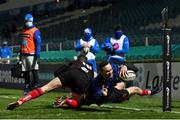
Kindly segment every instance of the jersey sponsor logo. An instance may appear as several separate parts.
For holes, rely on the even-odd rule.
[[[23,37],[30,38],[30,34],[20,34],[20,37]]]
[[[92,67],[84,62],[83,63],[84,67],[85,66],[90,70],[92,70]]]
[[[90,71],[86,68],[84,67],[81,67],[81,71],[82,70],[87,73]]]

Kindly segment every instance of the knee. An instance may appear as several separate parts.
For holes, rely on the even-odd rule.
[[[49,91],[49,90],[48,86],[44,86],[42,88],[41,86],[41,90],[44,92],[42,93],[48,93]]]
[[[133,89],[134,93],[139,93],[139,89],[140,88],[136,87],[131,88]]]
[[[114,87],[119,90],[125,89],[126,86],[124,82],[119,82],[121,83],[116,83],[118,84]]]

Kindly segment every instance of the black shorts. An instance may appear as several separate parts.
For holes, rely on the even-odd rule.
[[[112,88],[108,90],[108,96],[107,97],[103,96],[100,97],[96,96],[93,97],[94,103],[95,103],[100,106],[101,105],[104,103],[112,102],[113,103],[119,103],[123,101],[125,101],[129,99],[129,92],[126,90],[119,90],[115,88]],[[92,100],[91,98],[90,100]]]
[[[113,102],[119,102],[117,103],[128,100],[129,96],[129,92],[126,90],[119,90],[115,88],[111,88],[113,89],[109,90],[108,95],[107,97],[108,101]]]
[[[68,70],[62,73],[57,75],[59,78],[61,82],[63,87],[67,87],[71,88],[72,92],[74,92],[80,94],[84,93],[87,88],[89,82],[88,77],[85,72],[82,71],[77,69],[71,69],[69,70]]]

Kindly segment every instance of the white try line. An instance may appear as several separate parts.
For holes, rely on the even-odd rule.
[[[106,105],[101,105],[100,107],[105,108],[111,108],[122,109],[127,110],[140,111],[147,111],[158,112],[162,112],[160,113],[164,112],[160,110],[146,109],[137,108],[127,107],[118,106]],[[19,97],[11,96],[0,95],[0,98],[12,99],[16,99]],[[171,113],[180,114],[180,112],[178,111],[171,111],[168,113]],[[98,107],[100,106],[95,105],[97,104],[93,104],[89,106]],[[46,101],[48,100],[44,100],[42,101]]]
[[[161,112],[161,113],[164,111],[158,110],[148,109],[134,108],[128,107],[116,106],[106,105],[102,105],[99,107],[107,108],[111,108],[122,109],[127,110],[140,111],[148,111],[157,112]],[[180,114],[180,112],[176,111],[171,111],[168,113],[171,113]],[[90,106],[98,106],[94,104],[93,104]]]
[[[16,99],[18,98],[14,96],[10,96],[0,95],[0,98],[12,99]]]

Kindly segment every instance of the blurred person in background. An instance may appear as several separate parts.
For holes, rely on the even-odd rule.
[[[10,64],[10,59],[12,56],[12,50],[10,46],[9,48],[7,41],[4,41],[1,48],[0,49],[0,58],[2,63],[6,64]]]
[[[20,35],[21,41],[20,62],[21,60],[22,64],[22,69],[24,76],[25,80],[24,95],[26,95],[29,91],[38,87],[39,87],[39,79],[38,74],[39,64],[38,62],[40,58],[41,42],[41,34],[38,28],[37,29],[33,23],[33,16],[30,14],[26,14],[24,19],[25,21],[25,25]]]
[[[98,76],[97,75],[97,71],[96,58],[95,60],[96,56],[95,54],[98,52],[99,52],[100,48],[99,50],[99,44],[97,40],[93,37],[92,30],[91,28],[85,28],[84,31],[84,37],[80,39],[76,42],[75,50],[80,52],[80,54],[85,54],[88,60],[88,64],[89,62],[90,66],[91,64],[94,72],[94,77]]]
[[[107,39],[102,43],[101,48],[102,46],[102,49],[106,51],[107,55],[108,58],[107,58],[110,63],[117,64],[121,65],[122,64],[125,62],[125,54],[127,54],[129,50],[129,40],[127,36],[123,34],[122,30],[121,25],[116,25],[114,29],[114,36],[112,37],[105,38]]]
[[[129,40],[127,36],[123,34],[122,28],[120,24],[116,25],[115,24],[114,31],[114,35],[113,37],[109,37],[103,42],[101,46],[103,50],[107,53],[107,60],[112,64],[117,64],[119,66],[123,65],[124,63],[125,65],[126,58],[125,60],[125,55],[128,54],[129,50]],[[133,70],[135,72],[139,71],[137,70],[139,69],[132,64],[127,64],[128,69]],[[128,84],[126,85],[128,86],[126,87],[134,85],[133,84],[133,82],[129,82],[125,84]]]

